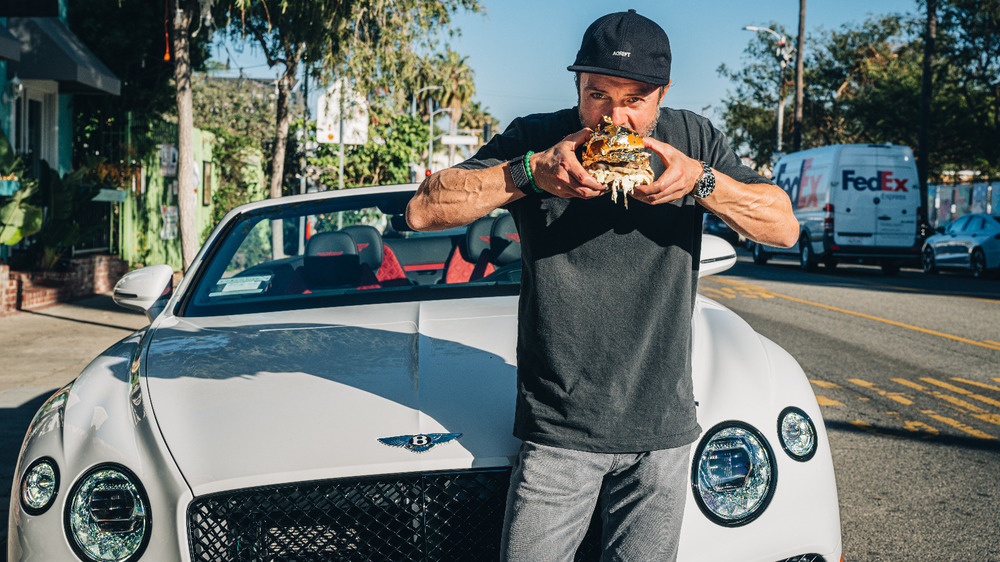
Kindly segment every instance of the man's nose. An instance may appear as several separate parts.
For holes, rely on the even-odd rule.
[[[626,107],[622,105],[616,105],[612,107],[610,116],[613,124],[617,126],[629,126],[629,121]]]

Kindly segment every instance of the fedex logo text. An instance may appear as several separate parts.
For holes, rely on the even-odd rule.
[[[799,209],[818,205],[818,189],[823,176],[822,173],[811,173],[813,158],[806,158],[802,162],[797,175],[792,176],[787,170],[788,164],[783,162],[775,176],[775,183],[789,195],[794,208]]]
[[[899,179],[893,177],[892,171],[881,171],[877,172],[876,176],[867,178],[862,176],[858,176],[854,170],[843,170],[842,177],[843,190],[847,190],[849,186],[859,191],[869,190],[872,191],[908,192],[907,185],[908,179]]]

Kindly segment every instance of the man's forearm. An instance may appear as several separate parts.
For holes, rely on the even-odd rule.
[[[488,168],[470,170],[449,168],[431,175],[421,184],[407,208],[407,223],[415,230],[435,231],[465,225],[485,215],[495,209],[523,197],[523,193],[516,189],[511,178],[508,163]]]
[[[799,230],[798,222],[793,213],[790,201],[786,193],[778,187],[771,184],[744,184],[716,171],[716,187],[712,194],[701,201],[704,206],[721,218],[736,231],[750,240],[768,245],[780,247],[792,247],[797,241]]]

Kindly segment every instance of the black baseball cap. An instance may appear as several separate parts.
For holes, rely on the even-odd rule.
[[[662,28],[651,20],[636,13],[633,8],[625,12],[608,14],[596,20],[586,30],[574,64],[567,70],[614,76],[662,86],[670,83],[671,53],[668,37]]]

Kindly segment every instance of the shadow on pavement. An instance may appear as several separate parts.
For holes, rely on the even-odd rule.
[[[57,389],[53,389],[39,395],[16,408],[0,408],[0,562],[5,561],[7,557],[8,516],[15,469],[22,441],[35,414],[42,405]]]
[[[1000,452],[1000,441],[996,440],[954,435],[932,435],[927,433],[910,431],[900,428],[878,425],[867,425],[860,427],[847,422],[826,420],[825,425],[829,431],[835,431],[849,433],[864,433],[894,439],[903,439],[913,441],[918,441],[972,450]]]

